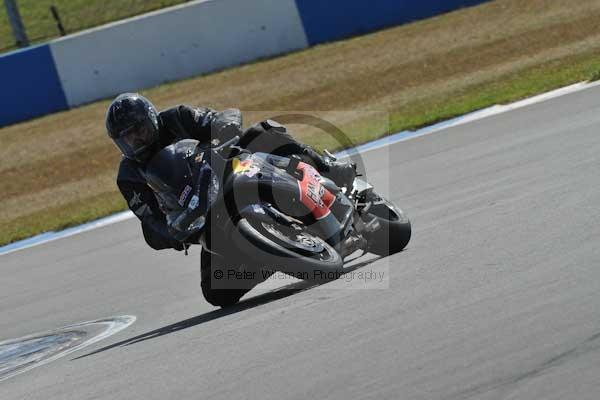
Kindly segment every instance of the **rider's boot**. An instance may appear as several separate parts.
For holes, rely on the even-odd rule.
[[[330,179],[340,187],[344,187],[351,188],[356,176],[356,164],[349,162],[338,161],[328,156],[323,156],[311,147],[306,145],[303,150],[303,154],[309,158],[313,162],[320,173],[324,176]]]

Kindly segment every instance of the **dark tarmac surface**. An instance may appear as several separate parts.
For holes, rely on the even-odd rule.
[[[0,399],[234,399],[238,398],[289,399],[597,399],[600,388],[600,93],[597,87],[363,154],[371,181],[406,211],[413,221],[413,238],[404,253],[366,263],[356,270],[385,275],[385,284],[348,279],[314,288],[292,283],[294,291],[268,290],[251,292],[240,305],[224,311],[212,307],[203,300],[199,286],[199,251],[188,257],[172,252],[156,253],[146,247],[135,219],[0,257],[0,341],[72,324],[117,315],[135,315],[138,322],[116,335],[56,361],[0,382]],[[291,282],[268,282],[284,286]]]

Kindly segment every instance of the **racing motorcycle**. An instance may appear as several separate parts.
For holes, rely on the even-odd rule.
[[[335,279],[343,273],[344,260],[359,250],[385,256],[401,251],[409,242],[411,235],[411,223],[403,211],[377,193],[369,183],[357,177],[351,188],[341,188],[297,156],[283,157],[265,153],[252,153],[236,146],[238,136],[217,147],[203,147],[198,141],[190,139],[182,140],[159,151],[142,172],[166,216],[170,233],[181,242],[201,244],[202,288],[205,298],[214,305],[223,306],[235,304],[250,287],[218,287],[215,278],[235,278],[250,271],[282,272],[300,279],[320,281]]]

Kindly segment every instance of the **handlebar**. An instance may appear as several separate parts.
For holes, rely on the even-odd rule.
[[[235,137],[216,147],[211,148],[210,150],[215,152],[219,152],[226,148],[231,146],[235,143],[236,143],[240,140],[240,136],[235,136]]]

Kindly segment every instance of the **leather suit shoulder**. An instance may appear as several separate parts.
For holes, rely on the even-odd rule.
[[[121,182],[125,182],[140,183],[145,184],[146,182],[142,175],[140,174],[138,165],[136,162],[126,158],[122,158],[120,163],[119,168],[117,179],[117,183]]]
[[[202,107],[192,107],[185,105],[179,105],[163,111],[159,114],[161,125],[161,131],[167,131],[172,135],[178,139],[197,138],[199,131],[209,127],[208,123],[212,114],[210,109]]]

